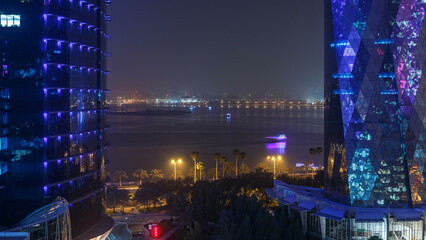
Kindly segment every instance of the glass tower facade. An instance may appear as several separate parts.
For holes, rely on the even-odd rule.
[[[423,71],[426,66],[426,24],[424,19],[426,2],[422,0],[326,0],[325,5],[325,19],[326,23],[325,44],[325,177],[328,198],[353,206],[397,207],[423,204],[426,196],[424,180],[425,175],[426,145],[426,75]]]
[[[54,201],[58,195],[69,201],[73,235],[74,237],[91,228],[104,213],[104,189],[107,139],[106,134],[107,126],[105,121],[106,107],[106,79],[108,74],[106,64],[109,54],[106,50],[106,42],[110,37],[105,30],[110,17],[106,10],[111,0],[0,0],[0,187],[0,226],[9,226],[18,222],[37,209]]]

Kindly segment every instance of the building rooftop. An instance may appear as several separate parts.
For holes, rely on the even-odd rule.
[[[317,215],[340,221],[347,214],[354,214],[356,221],[378,221],[388,215],[399,221],[416,221],[422,218],[422,215],[425,211],[425,207],[406,208],[398,207],[389,208],[367,207],[356,207],[345,205],[331,201],[324,196],[324,190],[320,189],[307,187],[290,185],[278,180],[274,180],[274,188],[270,189],[266,189],[267,194],[272,198],[277,200],[280,204],[289,206],[300,211],[307,211],[316,210],[316,215]]]

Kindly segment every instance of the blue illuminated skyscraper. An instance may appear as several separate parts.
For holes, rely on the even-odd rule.
[[[109,0],[0,0],[0,193],[0,226],[10,227],[23,219],[35,210],[54,201],[58,195],[69,201],[73,235],[74,237],[91,228],[104,214],[105,152],[107,146],[105,114],[106,104],[106,80],[107,76],[106,59],[110,54],[106,51],[106,43],[109,36],[106,31],[106,26],[111,17],[106,14]]]
[[[367,206],[386,207],[411,206],[424,203],[426,196],[425,172],[426,150],[426,71],[426,29],[425,16],[426,2],[421,0],[332,0],[325,3],[326,28],[325,73],[325,168],[326,192],[329,198],[353,206]]]

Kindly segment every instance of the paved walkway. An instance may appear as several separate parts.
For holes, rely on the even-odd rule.
[[[123,214],[113,215],[109,216],[115,221],[115,226],[113,230],[109,236],[108,236],[107,240],[119,240],[130,239],[130,235],[126,228],[128,224],[132,224],[143,225],[149,223],[156,222],[160,222],[163,220],[167,220],[171,218],[170,212],[163,210],[164,211],[142,213],[136,214]],[[160,240],[165,240],[175,233],[181,227],[177,226],[172,229],[161,237]],[[152,238],[148,237],[141,237],[137,240],[152,240]],[[149,231],[143,227],[144,235],[149,235]]]

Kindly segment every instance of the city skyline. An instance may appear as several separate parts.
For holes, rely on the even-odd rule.
[[[185,239],[230,239],[424,240],[426,236],[426,33],[426,0],[360,0],[240,1],[218,0],[205,1],[131,0],[0,0],[0,239],[38,240]]]

